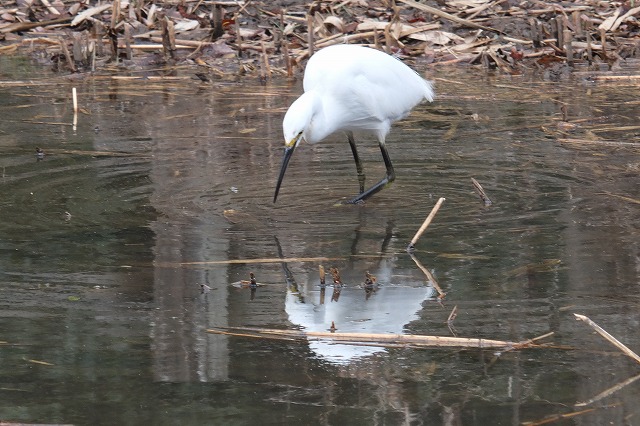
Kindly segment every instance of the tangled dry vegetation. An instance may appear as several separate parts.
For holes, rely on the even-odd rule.
[[[628,58],[637,58],[640,54],[640,7],[632,0],[624,2],[600,1],[432,0],[419,3],[412,0],[359,0],[273,1],[245,0],[241,1],[175,0],[158,1],[128,0],[115,1],[77,0],[8,0],[0,6],[0,54],[30,54],[62,71],[95,71],[115,66],[132,70],[159,64],[193,64],[203,68],[197,75],[204,79],[249,73],[265,79],[273,75],[295,75],[313,50],[336,43],[355,43],[371,45],[402,57],[410,57],[433,64],[475,64],[509,73],[519,73],[529,69],[561,68],[568,71],[575,65],[584,64],[598,70],[611,70]]]

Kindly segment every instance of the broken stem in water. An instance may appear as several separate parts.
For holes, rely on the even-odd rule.
[[[626,355],[633,359],[640,364],[640,358],[637,354],[622,343],[586,316],[574,313],[574,315],[577,319],[585,322],[593,328],[597,332],[607,340],[619,349]]]
[[[419,229],[414,236],[407,248],[407,251],[411,252],[415,249],[415,245],[421,236],[430,224],[440,207],[445,200],[442,196],[435,205]]]
[[[206,333],[232,335],[242,337],[258,337],[289,340],[293,338],[311,340],[324,340],[338,342],[342,344],[352,344],[390,346],[394,347],[400,345],[419,347],[447,347],[470,348],[499,348],[505,350],[530,348],[539,346],[533,343],[504,341],[478,338],[464,338],[440,336],[416,335],[410,335],[387,333],[374,334],[370,333],[309,332],[294,330],[288,330],[242,327],[218,327],[206,330]]]

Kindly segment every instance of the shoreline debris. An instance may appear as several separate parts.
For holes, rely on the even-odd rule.
[[[224,69],[223,75],[252,75],[263,81],[273,76],[295,77],[303,62],[319,49],[333,44],[350,43],[365,44],[405,58],[413,58],[431,66],[475,65],[511,74],[538,71],[561,75],[572,71],[572,67],[585,66],[594,71],[610,71],[619,68],[621,62],[640,57],[637,20],[640,8],[628,2],[506,2],[502,1],[440,2],[434,7],[411,0],[355,2],[348,1],[270,2],[261,0],[199,2],[154,1],[145,3],[112,1],[94,7],[85,1],[25,2],[8,0],[0,6],[0,54],[24,53],[40,59],[46,58],[58,70],[77,72],[111,69],[112,63],[121,68],[138,69],[153,64],[190,64],[207,71],[212,78],[220,78],[219,68]]]

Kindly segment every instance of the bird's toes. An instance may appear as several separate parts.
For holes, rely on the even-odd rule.
[[[349,200],[344,200],[340,203],[343,205],[363,205],[365,204],[365,200],[356,197],[356,198]]]

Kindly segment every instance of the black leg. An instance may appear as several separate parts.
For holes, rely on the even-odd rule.
[[[382,155],[386,168],[386,176],[377,183],[367,190],[360,193],[358,196],[346,202],[349,204],[353,204],[360,203],[381,190],[388,184],[395,180],[395,173],[388,153],[385,144],[384,140],[380,140],[379,144]]]
[[[350,132],[346,132],[347,136],[351,149],[356,165],[360,191],[358,192],[361,194],[364,192],[365,178],[361,161],[358,154],[357,149],[353,135],[353,133],[349,131]]]

